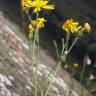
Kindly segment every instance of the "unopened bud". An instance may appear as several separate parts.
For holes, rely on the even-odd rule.
[[[57,42],[54,40],[53,39],[53,43],[56,49],[58,48]]]
[[[84,30],[87,32],[91,31],[91,27],[89,23],[85,23],[84,26]]]

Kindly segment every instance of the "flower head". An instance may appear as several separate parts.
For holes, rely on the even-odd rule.
[[[43,18],[38,18],[36,21],[37,26],[40,28],[44,28],[44,23],[48,21]]]
[[[28,26],[28,30],[29,32],[33,32],[35,30],[32,24],[29,24]]]
[[[62,28],[67,32],[73,32],[71,33],[76,32],[77,32],[83,27],[79,26],[79,22],[74,22],[73,19],[69,19],[65,21]]]
[[[44,23],[48,20],[46,20],[43,18],[39,18],[36,20],[31,20],[31,22],[28,26],[28,31],[31,32],[35,31],[36,26],[39,28],[44,28]]]
[[[46,5],[48,4],[48,0],[33,0],[32,3],[32,7],[34,7],[34,13],[42,11],[40,10],[42,9],[50,10],[54,9],[54,5]]]
[[[43,18],[39,18],[36,20],[31,20],[30,24],[29,22],[28,28],[29,36],[28,34],[29,39],[32,39],[33,37],[33,31],[34,33],[37,27],[39,28],[43,28],[44,26],[44,22],[45,22],[47,21]]]
[[[64,69],[67,69],[68,68],[68,64],[64,64]]]
[[[32,5],[32,0],[21,0],[21,6],[22,10],[24,10],[29,9]]]
[[[80,66],[76,63],[74,63],[73,66],[74,68],[78,68]]]
[[[84,31],[89,32],[91,31],[91,25],[90,27],[89,23],[85,23],[84,26]]]

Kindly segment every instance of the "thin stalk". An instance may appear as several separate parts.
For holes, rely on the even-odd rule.
[[[38,25],[36,25],[35,38],[37,42],[37,56],[36,60],[37,58],[35,66],[36,67],[35,78],[35,96],[37,96],[37,67],[39,56],[39,30]],[[36,21],[38,19],[39,15],[39,13],[36,13]],[[36,42],[35,43],[36,45]]]
[[[76,37],[72,44],[67,52],[67,55],[69,53],[77,41],[78,39],[78,37]]]
[[[68,31],[66,34],[66,44],[65,42],[66,46],[66,52],[68,48],[68,42],[70,37],[70,33]]]
[[[46,78],[46,82],[44,84],[45,86],[48,80],[48,77],[50,77],[50,73],[51,75],[56,68],[57,66],[57,64],[51,69],[51,70],[48,74]],[[59,58],[59,52],[57,47],[55,47],[56,51],[57,58],[57,62],[58,62]]]
[[[34,66],[32,60],[32,53],[31,49],[32,47],[32,43],[30,39],[29,41],[29,56],[31,61],[32,67],[33,68]],[[34,69],[32,69],[32,71],[34,79],[35,79],[35,74]]]
[[[90,93],[91,92],[96,92],[96,86],[95,84],[92,88],[88,89]]]
[[[82,72],[81,70],[80,80],[80,84],[82,84],[83,76],[85,71],[86,63],[84,61]]]
[[[44,96],[47,96],[50,89],[53,83],[50,79],[50,81],[49,85],[46,91]],[[59,67],[60,69],[61,62],[59,62],[55,72],[54,72],[52,80],[53,80],[53,79],[56,75],[58,71]]]
[[[43,84],[46,85],[48,81],[48,77],[50,77],[51,73],[52,75],[57,66],[57,63],[51,70],[47,76],[46,78],[46,82]]]
[[[37,80],[37,67],[39,56],[39,29],[37,25],[36,24],[36,29],[34,33],[33,45],[32,50],[31,52],[31,48],[32,44],[30,43],[32,43],[30,39],[29,42],[29,53],[32,65],[32,69],[34,66],[34,64],[36,69],[35,73],[33,69],[32,71],[35,82],[35,96],[37,96],[37,85],[38,87]],[[32,23],[31,21],[32,21],[31,17],[28,10],[25,11],[25,12],[27,15],[31,24],[31,25],[35,27]],[[36,13],[36,21],[38,19],[39,15],[39,13]],[[37,55],[36,55],[35,56],[36,48],[37,50]],[[36,47],[36,42],[37,44],[37,48]],[[41,93],[43,94],[42,91]],[[37,56],[37,58],[35,57]],[[35,60],[36,60],[36,61],[35,62]],[[42,94],[42,96],[43,96],[43,95]]]
[[[43,96],[43,91],[39,84],[37,85],[40,91],[41,95],[39,96]]]
[[[40,42],[39,38],[40,40],[39,35],[39,30],[38,25],[36,29],[38,30],[36,30],[36,34],[37,38],[36,36],[37,40],[37,63],[38,65],[39,55],[39,48],[40,44],[39,40]],[[39,14],[39,13],[35,14],[37,15],[36,17],[38,20]]]
[[[34,39],[33,39],[33,47],[31,52],[31,48],[30,48],[30,54],[31,54],[30,57],[31,58],[32,68],[34,67],[34,64],[35,64],[36,72],[34,72],[34,70],[31,71],[33,72],[33,76],[35,81],[35,96],[37,96],[37,65],[35,63],[37,63],[37,62],[35,62],[35,59],[37,59],[37,58],[35,58],[35,51],[36,51],[36,41],[38,41],[39,42],[39,40],[37,40],[37,36],[39,36],[38,33],[39,30],[38,30],[38,27],[36,26],[36,29],[34,33]],[[31,19],[31,17],[28,10],[25,11],[29,19],[29,20],[32,25],[32,26],[35,26],[31,22],[32,19]],[[36,21],[38,19],[38,16],[39,14],[38,13],[36,14]],[[31,44],[28,44],[31,45]],[[29,43],[30,43],[30,42]],[[31,43],[32,43],[32,42]],[[38,46],[38,45],[37,45]],[[29,46],[30,47],[30,46]],[[39,49],[39,48],[38,48]],[[37,61],[37,60],[36,61]],[[33,61],[33,62],[32,62]]]
[[[46,85],[48,81],[48,76],[49,78],[51,73],[52,75],[57,66],[57,63],[51,70],[48,74],[46,78],[46,82],[44,83],[44,87]],[[58,48],[54,48],[56,49],[57,60],[60,60],[59,59],[59,53]],[[58,62],[59,61],[57,61],[57,62]]]
[[[64,50],[66,45],[66,43],[64,43],[64,37],[62,40],[62,48],[63,46],[61,54],[63,55],[64,54]]]
[[[32,67],[32,72],[34,80],[35,80],[35,73],[33,67],[34,67],[33,60],[34,57],[32,57],[33,55],[32,51],[33,52],[32,50],[31,52],[32,45],[32,40],[29,40],[29,56],[31,61]],[[28,10],[26,11],[25,11],[30,21],[31,22],[31,17]],[[34,42],[33,46],[35,47],[35,38],[34,41],[33,42]],[[31,24],[32,24],[33,23],[31,23]]]
[[[59,60],[59,52],[57,48],[56,49],[57,60]]]
[[[96,88],[89,90],[90,93],[95,92],[96,92]],[[95,95],[94,94],[94,96],[95,96]]]
[[[33,47],[32,51],[32,55],[31,55],[33,60],[34,60],[34,56],[35,48],[36,38],[36,34],[34,34]],[[33,23],[32,25],[31,21],[32,20],[28,10],[25,11],[25,12],[27,15],[29,19],[29,20],[33,27]],[[32,43],[32,42],[31,41],[31,43]],[[33,64],[33,63],[32,62],[32,64]]]
[[[34,26],[31,22],[32,20],[28,10],[25,11],[25,12],[27,15],[32,26]]]

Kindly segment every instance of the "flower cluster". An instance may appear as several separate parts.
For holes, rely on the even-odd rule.
[[[32,0],[21,0],[21,6],[22,10],[24,10],[28,9],[32,7]]]
[[[83,27],[79,26],[79,22],[74,22],[73,19],[69,19],[65,21],[62,28],[67,32],[73,32],[71,33],[76,32],[77,32]]]
[[[48,0],[33,0],[32,5],[32,6],[34,9],[34,13],[42,11],[40,10],[43,9],[49,10],[54,9],[54,5],[46,5],[48,4]]]
[[[83,27],[79,25],[79,22],[75,22],[73,19],[69,19],[65,21],[62,27],[66,32],[71,32],[71,33],[84,31],[85,32],[90,32],[91,30],[91,25],[90,27],[89,23],[85,23]]]
[[[21,4],[22,10],[25,10],[30,8],[34,8],[34,13],[42,11],[40,10],[43,9],[49,10],[54,9],[54,5],[48,5],[48,2],[50,1],[46,0],[21,0]]]
[[[31,20],[31,22],[28,26],[28,31],[31,32],[35,31],[36,26],[39,28],[44,28],[44,23],[48,21],[43,18],[39,18],[36,20]]]
[[[42,9],[50,10],[54,9],[54,5],[48,5],[49,1],[47,0],[21,0],[21,7],[23,11],[27,10],[31,8],[33,8],[33,12],[36,13],[40,12]],[[28,26],[28,31],[31,32],[35,31],[35,27],[33,26],[38,26],[38,28],[43,28],[44,26],[44,22],[45,22],[47,21],[43,18],[37,18],[37,20],[31,20],[30,24]]]

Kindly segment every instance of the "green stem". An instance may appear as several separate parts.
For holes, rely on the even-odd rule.
[[[48,80],[48,78],[49,78],[51,74],[53,74],[54,71],[57,67],[57,63],[51,70],[49,73],[46,78],[46,83],[45,81],[44,86],[47,84]]]
[[[32,60],[32,51],[31,53],[32,43],[30,39],[29,41],[29,57],[31,61],[32,67],[32,72],[33,78],[31,79],[35,80],[35,73],[33,68],[34,68]],[[33,85],[35,86],[35,84]],[[34,88],[35,88],[36,87],[34,87]]]
[[[32,40],[29,40],[29,53],[31,61],[32,67],[32,71],[34,79],[35,81],[35,74],[34,67],[34,63],[35,55],[34,57],[35,47],[36,37],[34,33],[33,45],[33,49],[32,46]],[[32,20],[28,10],[25,11],[25,12],[27,15],[31,24],[34,25],[31,23],[31,19]],[[32,52],[31,50],[32,47]]]
[[[78,39],[78,37],[76,37],[72,44],[67,52],[67,55],[69,53],[77,41]]]
[[[37,25],[36,27],[36,34],[37,38],[36,36],[37,44],[37,63],[38,65],[39,55],[39,29]],[[39,17],[39,13],[36,14],[36,19],[40,18]]]
[[[37,85],[40,91],[41,95],[39,96],[43,96],[43,91],[39,84]]]
[[[84,62],[82,71],[81,72],[80,80],[80,84],[82,84],[83,76],[85,71],[86,63]]]
[[[31,17],[28,10],[25,11],[25,12],[27,15],[32,26],[34,26],[31,21],[32,21]]]
[[[29,49],[30,55],[32,66],[32,68],[34,67],[35,64],[36,72],[34,72],[34,69],[32,69],[33,77],[34,77],[35,83],[35,96],[37,96],[37,66],[38,60],[37,59],[39,58],[38,53],[39,55],[39,32],[38,34],[39,30],[38,26],[36,26],[36,31],[35,29],[33,42],[32,52],[31,49],[31,43],[32,43],[30,39],[29,44]],[[34,26],[31,22],[32,20],[28,10],[25,11],[29,19],[29,20],[32,25],[33,26]],[[37,58],[35,57],[36,47],[36,40],[37,42],[37,47],[38,45],[37,52],[38,50],[37,55],[38,57]],[[36,13],[36,21],[38,19],[39,15],[39,13]],[[36,59],[36,62],[35,60]]]
[[[63,55],[64,54],[64,50],[66,46],[66,43],[64,43],[64,37],[62,40],[62,48],[63,46],[61,54]]]
[[[96,85],[95,85],[90,88],[88,88],[89,92],[96,92]]]
[[[49,86],[48,87],[46,91],[44,96],[47,96],[50,89],[53,83],[54,82],[50,80]],[[57,67],[53,75],[52,80],[53,80],[57,73],[59,68],[60,68],[61,62],[59,62]]]
[[[37,42],[37,55],[35,67],[36,67],[35,78],[35,96],[37,96],[37,72],[38,68],[37,70],[39,56],[39,30],[38,25],[36,25],[35,38]],[[39,13],[36,13],[36,21],[38,19],[39,15]],[[36,45],[36,42],[35,43]]]
[[[68,48],[68,43],[70,36],[70,32],[67,32],[66,35],[66,41],[65,46],[66,44],[65,48],[66,46],[66,52]]]

